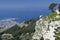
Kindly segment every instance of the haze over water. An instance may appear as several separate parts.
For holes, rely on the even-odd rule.
[[[46,15],[50,13],[50,11],[48,9],[49,4],[54,3],[59,3],[60,1],[60,0],[0,0],[0,20],[10,18],[17,18],[17,21],[22,21],[28,19],[34,18],[39,16],[42,15]]]

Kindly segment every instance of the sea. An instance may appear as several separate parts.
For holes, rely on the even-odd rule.
[[[21,11],[13,9],[0,9],[0,20],[2,20],[12,18],[16,18],[16,20],[14,21],[18,22],[22,22],[22,21],[30,19],[39,17],[41,15],[46,16],[44,15],[48,15],[51,11],[47,9],[41,9],[37,11],[38,10],[33,11],[35,10],[31,11],[27,11],[29,10],[25,11],[21,10],[23,11],[19,10]]]

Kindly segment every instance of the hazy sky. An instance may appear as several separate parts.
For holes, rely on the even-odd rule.
[[[31,8],[29,9],[33,8],[37,8],[35,9],[40,8],[47,8],[48,7],[50,3],[54,2],[58,2],[59,4],[60,0],[0,0],[0,8],[3,8],[1,9],[6,8],[20,8],[24,9],[29,8],[27,9]]]

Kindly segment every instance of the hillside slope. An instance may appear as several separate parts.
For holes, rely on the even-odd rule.
[[[9,29],[11,29],[6,30],[0,33],[0,40],[3,40],[3,39],[6,40],[6,39],[4,38],[6,34],[12,34],[12,36],[15,38],[10,39],[10,40],[31,40],[32,38],[33,33],[35,32],[35,24],[36,22],[39,18],[33,18],[34,19],[27,20],[19,24],[17,24]],[[26,24],[28,24],[28,26],[25,26]],[[7,40],[9,40],[8,37]],[[2,37],[4,35],[4,37]],[[4,34],[5,34],[5,35]],[[8,35],[7,36],[8,36]]]
[[[0,40],[60,40],[60,14],[57,13],[57,12],[53,12],[48,15],[46,16],[40,16],[40,18],[35,18],[28,20],[22,22],[22,23],[14,25],[14,26],[9,29],[6,30],[0,33]]]

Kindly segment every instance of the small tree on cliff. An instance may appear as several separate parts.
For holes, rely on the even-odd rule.
[[[49,6],[49,11],[50,9],[53,13],[54,11],[54,7],[58,6],[57,5],[56,3],[51,3]]]

